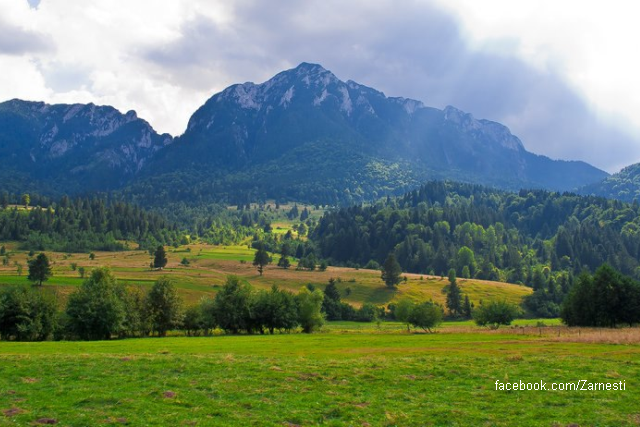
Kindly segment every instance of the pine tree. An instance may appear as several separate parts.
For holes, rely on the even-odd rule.
[[[285,256],[281,256],[279,260],[277,265],[282,268],[287,269],[291,266],[289,259]]]
[[[36,258],[28,262],[29,268],[29,272],[28,279],[34,282],[37,282],[39,286],[42,286],[42,282],[48,280],[52,273],[49,261],[47,255],[41,252]]]
[[[161,245],[156,248],[155,255],[153,265],[154,268],[162,269],[166,266],[168,261],[166,255],[164,248],[162,245]]]
[[[253,265],[256,266],[260,276],[262,276],[264,267],[271,262],[271,258],[267,252],[262,245],[261,245],[254,255]]]
[[[465,294],[464,301],[462,309],[462,313],[465,319],[470,319],[472,318],[472,305],[470,302],[468,295]]]
[[[288,258],[290,254],[290,247],[288,243],[283,243],[281,247],[280,256],[280,258],[277,265],[282,268],[287,269],[290,267],[290,262]]]
[[[460,314],[461,310],[461,293],[460,288],[457,283],[454,269],[451,269],[449,273],[449,279],[450,283],[448,287],[446,298],[446,305],[449,311],[452,316],[456,316]]]
[[[385,261],[383,265],[382,270],[381,277],[387,286],[392,288],[396,286],[400,283],[402,270],[394,255],[390,254]]]

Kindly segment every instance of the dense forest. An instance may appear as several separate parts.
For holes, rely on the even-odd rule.
[[[181,235],[176,226],[171,224],[158,214],[147,212],[138,207],[126,203],[106,200],[102,198],[79,198],[71,199],[64,196],[56,203],[47,198],[26,194],[19,196],[2,192],[0,196],[0,241],[21,241],[24,248],[32,250],[52,250],[66,252],[81,252],[93,250],[122,250],[128,248],[126,241],[136,242],[143,248],[155,247],[159,244],[171,245],[180,241]]]
[[[557,315],[560,303],[572,285],[576,275],[583,271],[594,271],[605,262],[619,271],[637,278],[640,273],[640,209],[638,205],[604,199],[536,190],[522,190],[518,193],[503,192],[480,186],[447,182],[431,182],[398,198],[388,198],[371,206],[355,206],[326,213],[310,235],[321,256],[333,264],[378,266],[392,252],[404,271],[445,276],[450,268],[454,268],[458,276],[525,284],[534,288],[536,293],[527,300],[529,308],[541,315]]]
[[[580,189],[581,194],[593,195],[616,199],[629,202],[640,200],[640,164],[634,164],[624,168],[619,172],[608,177],[604,180],[590,185],[585,186]]]

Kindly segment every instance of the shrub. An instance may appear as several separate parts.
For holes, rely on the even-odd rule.
[[[519,307],[504,300],[500,301],[492,301],[480,304],[473,312],[473,318],[477,325],[482,326],[488,326],[496,330],[501,325],[509,325],[521,312]]]
[[[306,287],[303,287],[297,296],[299,319],[300,325],[302,326],[303,332],[310,333],[320,328],[324,322],[324,318],[321,312],[322,304],[324,297],[324,293],[318,289],[311,291]]]
[[[414,327],[418,327],[426,331],[431,332],[431,329],[439,325],[442,321],[443,315],[443,311],[442,307],[431,301],[429,301],[413,306],[408,317],[408,322],[412,324]]]

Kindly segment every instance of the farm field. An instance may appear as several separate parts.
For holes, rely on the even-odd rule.
[[[380,271],[337,267],[328,267],[326,271],[297,271],[293,268],[285,270],[276,266],[278,255],[273,255],[274,263],[266,267],[262,277],[252,265],[254,250],[244,246],[218,246],[196,244],[167,249],[168,265],[163,271],[155,271],[149,268],[152,258],[147,251],[136,250],[119,252],[95,252],[93,261],[88,254],[70,254],[46,252],[52,263],[54,275],[44,286],[50,291],[58,294],[62,302],[82,281],[78,272],[81,266],[87,271],[102,266],[109,266],[118,279],[131,285],[151,286],[153,282],[162,276],[172,277],[187,305],[194,304],[202,297],[216,292],[230,274],[237,275],[257,288],[269,289],[274,284],[293,292],[310,283],[323,289],[331,277],[336,279],[343,300],[355,306],[368,302],[382,306],[404,296],[419,301],[432,299],[443,304],[446,296],[441,291],[448,282],[447,278],[406,273],[407,281],[400,284],[397,290],[388,289],[381,280]],[[530,288],[510,284],[470,279],[457,279],[463,292],[468,294],[471,301],[476,304],[482,299],[505,299],[510,302],[519,303],[523,297],[531,292]],[[16,250],[16,245],[4,243],[11,255],[11,265],[0,266],[0,285],[27,283],[27,252]],[[18,276],[14,261],[24,265],[23,275]],[[181,265],[183,257],[189,261],[189,265]]]
[[[332,426],[517,425],[563,426],[570,425],[595,425],[636,426],[640,420],[640,344],[626,344],[623,338],[638,343],[638,329],[604,330],[584,330],[579,334],[562,327],[515,327],[491,331],[471,326],[446,324],[435,334],[405,333],[401,324],[360,324],[342,322],[325,326],[324,332],[312,335],[234,336],[149,338],[102,342],[1,343],[0,350],[0,425],[34,425],[53,421],[62,426],[113,425],[289,426],[326,425]],[[624,391],[496,391],[495,381],[532,383],[575,382],[582,379],[595,382],[625,382]]]

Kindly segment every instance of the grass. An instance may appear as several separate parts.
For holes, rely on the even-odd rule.
[[[118,279],[132,285],[149,286],[159,277],[165,275],[173,278],[187,304],[194,304],[202,297],[215,293],[230,274],[236,275],[260,289],[269,289],[273,284],[296,293],[303,285],[312,284],[323,290],[331,277],[335,279],[344,300],[358,307],[365,303],[384,305],[404,297],[419,301],[431,299],[444,304],[445,296],[442,290],[448,282],[446,278],[406,273],[407,281],[400,284],[397,289],[388,289],[380,278],[380,272],[372,270],[330,267],[325,271],[297,271],[293,268],[286,270],[276,267],[278,256],[274,255],[274,263],[266,267],[262,277],[253,265],[254,250],[244,246],[218,246],[194,244],[177,248],[167,248],[168,265],[161,271],[152,271],[149,266],[153,258],[147,251],[95,252],[95,259],[90,259],[88,254],[70,254],[46,252],[53,265],[54,275],[45,283],[45,287],[60,294],[63,301],[82,281],[77,270],[83,266],[87,272],[99,266],[109,266]],[[469,295],[471,301],[476,304],[481,300],[504,299],[518,304],[525,295],[531,294],[531,289],[523,286],[470,279],[457,279],[462,291]],[[19,250],[14,243],[5,243],[10,255],[9,265],[0,267],[0,286],[28,283],[27,253]],[[22,275],[18,276],[14,261],[23,265]],[[182,258],[187,258],[189,265],[181,265]],[[76,270],[72,270],[72,264],[76,264]]]
[[[640,345],[562,342],[553,338],[553,327],[543,328],[549,335],[538,336],[538,328],[525,328],[526,334],[519,333],[520,328],[491,331],[470,327],[467,332],[450,332],[445,327],[435,334],[407,334],[399,324],[383,325],[388,329],[378,332],[376,324],[368,324],[356,333],[357,324],[329,324],[325,333],[312,335],[234,336],[188,338],[139,339],[105,342],[2,343],[0,347],[0,425],[34,425],[38,419],[52,419],[65,426],[116,425],[291,426],[295,425],[364,426],[481,425],[637,425],[640,420]],[[496,392],[495,381],[564,382],[580,380],[616,382],[625,381],[626,391],[568,392],[536,391]]]

